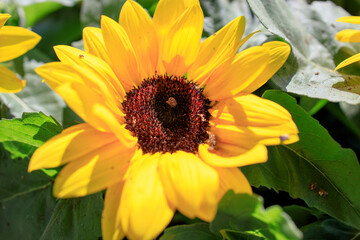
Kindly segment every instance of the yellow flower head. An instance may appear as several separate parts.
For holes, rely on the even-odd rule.
[[[22,55],[31,49],[40,41],[41,37],[35,33],[26,29],[20,27],[12,26],[3,26],[10,17],[10,14],[0,14],[0,51],[1,53],[0,58],[0,62],[3,62],[11,60]],[[25,85],[25,81],[18,78],[15,73],[4,67],[0,65],[0,93],[12,93],[19,92]]]
[[[336,34],[335,39],[342,42],[360,42],[360,31],[358,30],[350,29],[346,29],[341,31]],[[343,61],[336,67],[334,71],[349,65],[356,62],[360,60],[360,53],[348,58]],[[348,17],[342,17],[337,19],[338,22],[351,23],[356,24],[360,24],[360,17],[356,16],[350,16]]]
[[[134,1],[128,0],[122,8],[119,23],[103,15],[101,21],[101,29],[90,27],[84,29],[83,35],[85,51],[66,46],[56,46],[55,50],[60,62],[49,63],[37,69],[37,73],[50,85],[85,122],[67,129],[47,142],[35,152],[30,162],[29,171],[44,168],[51,168],[66,164],[57,177],[54,184],[54,196],[64,198],[83,196],[107,189],[102,220],[103,239],[118,239],[126,236],[131,239],[150,239],[159,235],[171,220],[176,209],[189,218],[197,217],[209,222],[214,218],[219,200],[227,190],[232,189],[239,193],[252,193],[251,188],[247,180],[238,167],[267,161],[267,150],[265,145],[288,144],[298,140],[298,131],[289,113],[282,107],[275,103],[250,94],[265,83],[285,62],[291,48],[284,42],[269,42],[261,46],[249,48],[237,54],[237,50],[249,37],[242,38],[245,26],[244,16],[236,18],[222,29],[201,43],[204,16],[198,0],[159,0],[153,20],[142,7]]]

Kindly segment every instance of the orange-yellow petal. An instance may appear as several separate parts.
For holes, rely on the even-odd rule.
[[[252,82],[244,89],[241,91],[244,92],[251,93],[259,88],[267,82],[283,65],[287,59],[290,53],[291,49],[291,47],[287,43],[279,41],[271,41],[273,42],[268,42],[262,45],[261,47],[266,48],[268,49],[270,54],[270,58],[268,63],[262,73]]]
[[[157,153],[152,155],[148,154],[144,155],[140,155],[137,159],[134,159],[125,180],[121,198],[119,214],[122,230],[129,239],[153,239],[162,232],[171,220],[174,212],[174,210],[169,204],[166,198],[165,192],[157,170],[160,154]]]
[[[289,144],[298,141],[298,130],[288,111],[278,104],[268,100],[264,99],[252,94],[247,94],[224,100],[214,107],[211,111],[212,117],[210,121],[211,128],[210,131],[213,132],[220,141],[225,141],[235,145],[240,144],[240,140],[247,138],[247,143],[252,142],[268,145]]]
[[[341,17],[337,19],[337,22],[351,23],[356,24],[360,24],[360,17],[358,16],[348,16],[346,17]]]
[[[160,0],[158,4],[154,13],[154,17],[153,19],[155,26],[158,31],[161,38],[165,37],[170,28],[185,11],[190,7],[196,4],[199,4],[199,0],[176,0],[178,1],[170,0]]]
[[[69,106],[72,109],[84,120],[99,130],[103,131],[105,130],[109,130],[109,127],[105,124],[104,124],[101,116],[96,116],[92,110],[94,105],[99,104],[104,104],[104,98],[91,89],[83,83],[83,79],[77,74],[75,72],[71,66],[64,64],[50,63],[42,66],[36,69],[36,72],[47,82],[50,87],[62,97]]]
[[[2,25],[3,27],[6,22],[11,16],[11,15],[6,13],[4,14],[0,14],[0,27],[1,29]]]
[[[120,203],[123,187],[123,181],[107,188],[104,201],[104,210],[103,210],[101,223],[102,229],[102,238],[105,240],[118,240],[123,239],[124,235],[120,223],[119,213]]]
[[[336,34],[335,39],[342,42],[360,42],[360,31],[358,30],[348,29],[346,29],[341,31]]]
[[[197,4],[195,4],[184,12],[172,26],[164,39],[162,39],[160,53],[160,59],[159,59],[164,66],[167,74],[178,76],[183,76],[188,70],[190,66],[194,61],[198,54],[202,34],[204,17],[201,7]]]
[[[132,158],[135,152],[135,147],[129,148],[123,145],[119,141],[115,141],[100,148],[96,148],[87,154],[80,157],[75,161],[72,161],[65,166],[60,172],[55,181],[53,192],[55,196],[60,198],[79,197],[91,194],[102,190],[121,181],[122,180]]]
[[[215,168],[218,174],[220,183],[219,194],[218,196],[220,200],[224,194],[229,190],[233,190],[236,193],[245,193],[252,194],[252,190],[250,185],[248,181],[244,175],[239,168]]]
[[[211,221],[215,215],[217,207],[217,195],[219,184],[218,176],[215,170],[203,162],[195,154],[179,151],[171,154],[169,153],[163,154],[159,162],[159,172],[165,191],[170,203],[174,205],[181,213],[190,218],[198,217],[206,221]],[[208,212],[201,211],[201,208],[206,208]]]
[[[188,78],[200,84],[202,84],[211,73],[222,63],[230,58],[234,57],[236,53],[240,46],[241,41],[245,28],[245,17],[240,16],[229,23],[224,27],[201,43],[199,54],[194,63],[191,67],[188,72]]]
[[[80,50],[73,47],[62,45],[53,47],[56,53],[61,62],[70,65],[74,68],[78,66],[85,67],[78,70],[79,73],[82,73],[85,69],[89,71],[83,76],[83,80],[90,80],[84,83],[90,84],[94,87],[98,88],[101,93],[102,94],[107,97],[112,97],[111,101],[115,102],[119,100],[122,101],[124,98],[126,93],[116,76],[110,67],[105,61],[86,52]]]
[[[122,26],[113,20],[106,16],[102,16],[101,21],[101,28],[104,40],[108,55],[112,63],[111,66],[124,87],[126,91],[132,89],[134,85],[139,85],[141,82],[141,77],[136,56],[134,49],[126,32]]]
[[[41,37],[37,34],[31,31],[24,28],[12,26],[3,26],[0,30],[0,51],[1,53],[0,58],[0,62],[7,61],[13,59],[22,55],[31,49],[40,41]]]
[[[0,66],[0,93],[15,93],[20,91],[24,88],[26,83],[25,81],[18,78],[15,73],[8,69],[2,66]]]
[[[256,145],[251,148],[250,147],[246,148],[246,147],[242,148],[238,146],[235,146],[231,144],[219,142],[214,150],[210,150],[208,144],[201,144],[199,147],[199,154],[201,158],[205,162],[210,165],[218,167],[238,167],[250,165],[260,163],[267,162],[267,150],[265,146],[261,144]]]
[[[111,66],[111,62],[106,49],[101,30],[100,28],[91,27],[87,27],[83,29],[83,37],[84,47],[85,51],[97,57],[102,59]]]
[[[116,105],[118,103],[109,101],[108,96],[105,96],[95,88],[85,82],[87,74],[83,74],[90,70],[86,68],[78,65],[76,69],[64,63],[48,63],[36,69],[36,72],[48,83],[50,87],[62,97],[72,110],[73,110],[85,121],[97,129],[101,131],[113,132],[123,144],[129,147],[135,145],[137,141],[123,125],[124,119],[124,115]]]
[[[134,49],[136,55],[139,62],[139,66],[141,70],[141,78],[145,79],[154,75],[157,66],[159,51],[158,41],[156,31],[151,18],[148,14],[139,4],[132,0],[126,1],[121,10],[119,21],[120,25],[125,29]]]
[[[57,167],[69,162],[78,160],[83,158],[95,151],[98,151],[105,146],[118,141],[115,135],[111,133],[101,132],[86,123],[82,123],[66,129],[61,133],[53,137],[35,151],[29,164],[28,170],[29,172],[43,168],[52,168]]]
[[[254,81],[261,75],[266,68],[270,60],[270,54],[269,49],[259,46],[255,46],[257,47],[252,47],[238,53],[230,64],[224,63],[224,67],[219,67],[215,73],[213,73],[204,90],[204,94],[212,101],[219,100],[227,98],[234,96],[250,85]]]
[[[360,53],[357,54],[352,56],[348,58],[343,61],[336,67],[334,71],[336,71],[340,69],[349,65],[358,61],[360,61]]]

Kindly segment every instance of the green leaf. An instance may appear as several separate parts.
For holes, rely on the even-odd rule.
[[[341,43],[335,40],[334,36],[337,31],[331,24],[336,23],[323,21],[319,13],[309,7],[309,6],[304,0],[295,1],[275,0],[271,1],[251,0],[247,0],[251,8],[262,24],[272,33],[281,37],[290,43],[292,47],[292,53],[287,61],[284,65],[272,79],[280,88],[286,91],[315,98],[321,98],[336,102],[343,101],[352,104],[356,104],[360,103],[360,95],[338,90],[333,85],[344,80],[342,75],[333,71],[335,67],[334,60],[338,61],[336,56],[343,54],[345,49],[353,54],[357,52],[351,45],[346,43]],[[317,11],[324,11],[320,9]]]
[[[210,225],[210,230],[215,233],[220,234],[225,238],[228,233],[236,231],[239,232],[238,236],[242,235],[246,236],[245,232],[253,236],[253,239],[258,239],[262,237],[268,239],[286,240],[291,239],[301,239],[302,234],[296,227],[289,216],[282,210],[280,206],[272,206],[266,209],[263,208],[263,202],[261,198],[253,195],[252,196],[245,194],[234,194],[234,192],[230,191],[224,195],[218,206],[218,211],[216,217]]]
[[[41,191],[49,187],[51,184],[52,179],[41,171],[37,171],[33,173],[29,174],[27,172],[28,160],[19,159],[11,160],[9,153],[5,151],[4,147],[0,145],[0,203],[19,197],[25,196],[31,192],[36,191]]]
[[[26,81],[26,85],[24,89],[18,93],[12,94],[0,94],[0,99],[8,108],[11,114],[15,117],[20,118],[23,112],[38,112],[40,111],[48,115],[51,115],[61,123],[63,119],[63,114],[62,109],[65,108],[65,104],[63,100],[52,90],[48,87],[46,83],[42,82],[41,78],[33,71],[35,70],[33,69],[43,64],[33,61],[25,61],[25,74],[24,78]]]
[[[319,111],[324,107],[325,107],[328,102],[327,100],[319,99],[314,99],[304,96],[303,96],[300,98],[299,105],[311,115],[313,115]]]
[[[80,24],[80,6],[76,5],[72,7],[64,7],[53,13],[47,16],[33,26],[32,30],[42,36],[42,39],[36,47],[38,49],[42,52],[48,55],[52,60],[57,61],[58,59],[53,49],[54,46],[59,45],[70,45],[72,42],[77,41],[82,38],[82,28]]]
[[[37,148],[43,144],[46,140],[62,131],[62,127],[56,120],[51,117],[49,117],[40,112],[41,113],[24,113],[21,119],[12,119],[10,120],[4,119],[0,121],[0,128],[2,129],[0,133],[0,141],[3,145],[6,150],[10,152],[13,159],[20,158],[26,158],[30,156],[35,150]]]
[[[42,233],[40,239],[46,240],[47,239],[98,239],[101,235],[101,215],[103,207],[103,198],[101,193],[97,193],[83,198],[65,199],[58,200],[56,205],[50,218],[46,225],[46,227]]]
[[[55,2],[38,2],[33,4],[25,6],[23,8],[25,15],[26,23],[26,27],[28,27],[32,26],[37,22],[46,16],[58,10],[63,7],[63,5],[59,3]]]
[[[37,114],[33,113],[25,113],[22,119],[4,120],[0,121],[0,137],[2,144],[0,144],[0,226],[1,238],[6,239],[96,239],[101,236],[100,222],[101,220],[101,212],[103,208],[103,198],[101,193],[82,198],[63,200],[57,200],[52,197],[52,187],[53,179],[45,174],[43,171],[36,171],[31,173],[27,173],[27,168],[29,161],[29,157],[36,148],[51,137],[61,131],[61,126],[53,119],[41,113]],[[28,157],[12,159],[9,152],[5,150],[6,146],[11,152],[12,157],[25,154],[24,149],[28,149]]]
[[[210,232],[209,228],[209,224],[205,223],[195,223],[197,224],[185,225],[179,225],[165,229],[164,233],[160,238],[160,240],[181,240],[185,239],[192,240],[190,239],[203,240],[216,240],[218,239],[214,234]]]
[[[330,240],[345,239],[356,239],[356,235],[360,233],[358,230],[330,217],[327,215],[315,209],[311,209],[309,208],[296,205],[289,206],[285,206],[284,209],[291,217],[296,224],[302,231],[304,234],[304,239]]]
[[[269,158],[266,163],[249,166],[242,168],[252,186],[261,186],[289,192],[291,197],[303,199],[310,207],[314,207],[354,227],[359,228],[360,224],[360,191],[358,191],[358,184],[360,181],[360,167],[356,155],[352,150],[342,148],[317,121],[310,116],[300,107],[296,104],[296,100],[285,93],[273,90],[271,91],[266,91],[263,97],[278,103],[287,109],[291,114],[299,130],[300,141],[290,145],[268,147],[268,154]]]
[[[301,229],[304,233],[304,240],[309,240],[313,239],[322,240],[331,240],[348,239],[352,239],[356,240],[360,236],[360,232],[356,231],[355,229],[344,224],[334,219],[327,219],[323,220],[318,221],[303,227]]]

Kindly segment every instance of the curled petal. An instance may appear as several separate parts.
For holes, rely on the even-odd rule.
[[[2,25],[3,27],[6,22],[11,16],[10,14],[0,14],[0,27],[1,29]]]
[[[339,64],[335,69],[334,71],[336,71],[340,69],[349,65],[358,61],[360,61],[360,53],[357,54],[351,57],[346,59]]]

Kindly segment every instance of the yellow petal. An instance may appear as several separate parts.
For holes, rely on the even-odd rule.
[[[351,57],[346,59],[339,64],[339,65],[333,70],[336,71],[340,69],[349,65],[358,61],[360,61],[360,53],[357,54]]]
[[[165,37],[170,28],[185,11],[187,9],[195,4],[199,4],[199,0],[180,0],[176,1],[172,0],[160,0],[158,4],[154,13],[154,19],[153,17],[154,24],[159,33],[160,37]]]
[[[41,37],[37,34],[31,31],[24,28],[12,26],[3,26],[0,30],[0,51],[1,53],[0,58],[0,62],[7,61],[13,59],[22,55],[31,49],[40,41]]]
[[[0,27],[1,29],[2,25],[3,27],[6,22],[11,16],[10,14],[0,14]]]
[[[208,164],[213,166],[222,167],[238,167],[250,165],[260,163],[267,162],[267,150],[265,146],[260,144],[256,145],[249,149],[238,147],[230,144],[224,143],[219,143],[215,150],[209,150],[209,144],[203,144],[199,145],[199,154],[202,159]]]
[[[171,28],[162,42],[160,52],[160,59],[164,66],[167,74],[172,75],[179,76],[183,76],[188,70],[190,66],[194,61],[198,54],[201,38],[203,27],[203,23],[204,19],[203,14],[201,7],[197,4],[196,4],[186,10],[178,19]]]
[[[104,105],[100,104],[95,104],[92,109],[95,116],[103,119],[103,121],[107,126],[110,130],[110,131],[114,133],[122,143],[124,145],[130,148],[131,147],[135,146],[137,143],[137,138],[133,137],[132,133],[128,131],[125,127],[127,125],[123,124],[120,124],[119,121],[113,113],[107,108]]]
[[[215,215],[217,207],[218,178],[216,171],[203,162],[194,154],[180,151],[172,154],[168,153],[162,155],[159,164],[159,173],[167,196],[169,200],[181,213],[190,218],[198,217],[206,221],[211,221]],[[200,208],[205,205],[207,210],[208,210],[206,214],[200,214],[204,212]]]
[[[85,84],[84,79],[82,79],[79,75],[74,72],[72,68],[68,65],[60,62],[51,62],[43,65],[35,69],[35,72],[43,78],[53,89],[62,84],[71,82],[75,82],[83,84]]]
[[[236,193],[243,193],[252,194],[252,190],[250,185],[248,181],[244,175],[239,168],[215,168],[218,174],[220,183],[219,194],[218,196],[220,200],[224,194],[229,190],[233,190]]]
[[[141,78],[145,79],[154,75],[157,66],[159,50],[158,41],[157,37],[156,30],[150,17],[146,11],[137,3],[134,1],[130,0],[126,1],[121,10],[119,21],[120,25],[124,28],[132,44],[138,60],[140,64],[139,65],[141,69]]]
[[[244,92],[251,93],[259,88],[267,82],[283,65],[287,59],[290,53],[291,49],[289,45],[287,43],[279,41],[271,41],[273,42],[268,42],[262,45],[261,47],[266,48],[269,50],[270,56],[269,62],[261,74],[252,82],[244,89],[241,91]]]
[[[171,220],[174,212],[174,208],[170,207],[166,198],[163,186],[158,173],[157,172],[157,167],[160,154],[157,153],[152,155],[148,154],[140,156],[131,163],[133,163],[129,170],[124,186],[121,198],[120,209],[120,219],[122,228],[126,236],[130,239],[153,239],[162,232]]]
[[[134,85],[138,86],[141,82],[141,76],[139,72],[138,65],[135,52],[127,34],[123,27],[113,20],[105,16],[102,16],[101,21],[101,28],[107,52],[112,63],[111,66],[124,87],[126,91],[132,89]]]
[[[60,198],[79,197],[91,194],[102,190],[121,181],[135,152],[135,148],[128,148],[122,145],[119,141],[116,141],[99,148],[92,149],[87,155],[80,156],[76,161],[72,161],[65,166],[60,172],[55,181],[53,192],[56,197]]]
[[[288,111],[278,104],[251,94],[247,94],[238,96],[232,99],[230,98],[223,101],[210,110],[212,115],[211,122],[212,127],[210,131],[217,135],[220,140],[230,143],[239,144],[240,140],[246,139],[247,143],[254,142],[267,145],[288,144],[298,141],[298,130]]]
[[[351,23],[356,24],[360,24],[360,17],[358,16],[348,16],[346,17],[341,17],[337,19],[337,22]]]
[[[102,94],[107,97],[112,96],[112,101],[114,102],[119,100],[122,101],[126,94],[124,89],[121,85],[119,81],[109,65],[101,59],[90,54],[86,52],[80,50],[73,47],[63,45],[61,46],[55,46],[54,49],[60,61],[66,64],[71,65],[74,69],[78,66],[85,67],[87,71],[82,78],[87,81],[88,79],[90,84],[99,89]],[[77,70],[80,73],[85,70],[82,68]]]
[[[335,39],[342,42],[360,42],[360,31],[358,30],[348,29],[346,29],[341,31],[336,34]]]
[[[69,162],[81,159],[95,151],[99,151],[103,147],[119,140],[111,133],[100,132],[86,123],[76,125],[64,130],[63,132],[55,136],[49,140],[43,145],[35,151],[29,164],[28,170],[29,172],[43,168],[52,168],[57,167]]]
[[[101,104],[106,105],[104,97],[94,90],[91,85],[89,86],[84,83],[82,78],[75,71],[71,66],[64,64],[50,63],[42,66],[36,69],[36,72],[47,82],[49,86],[63,98],[69,106],[71,108],[84,120],[99,130],[103,131],[105,130],[109,131],[109,127],[104,122],[101,116],[96,116],[93,111],[93,106],[96,104]],[[123,117],[119,114],[117,117],[120,123]]]
[[[226,62],[224,67],[211,76],[213,80],[208,82],[204,90],[204,94],[211,100],[218,100],[234,96],[250,85],[254,81],[260,76],[266,67],[270,59],[269,49],[260,46],[256,46],[247,49],[237,54],[233,61],[227,66]]]
[[[95,128],[101,131],[113,132],[124,145],[130,147],[135,145],[137,141],[125,127],[122,123],[124,119],[122,116],[117,115],[107,107],[102,96],[98,94],[88,87],[82,84],[76,82],[68,83],[61,84],[54,87],[50,82],[49,86],[63,98],[70,108],[74,111],[84,120]]]
[[[116,184],[107,188],[105,196],[104,205],[104,209],[102,215],[102,219],[101,223],[102,229],[102,238],[105,240],[119,240],[124,238],[124,234],[121,228],[120,223],[119,212],[121,196],[122,196],[123,184],[125,182],[120,182]]]
[[[26,83],[25,81],[18,78],[15,73],[8,69],[2,66],[0,66],[0,93],[15,93],[20,91],[24,88]]]
[[[229,23],[224,27],[216,33],[211,36],[201,43],[199,54],[194,63],[191,67],[188,72],[188,78],[197,82],[200,84],[204,82],[209,75],[222,63],[235,55],[240,46],[242,36],[244,32],[245,28],[245,17],[240,16]]]
[[[97,57],[102,59],[111,66],[111,62],[106,49],[101,30],[100,28],[91,27],[87,27],[83,29],[83,37],[84,47],[85,51]]]

